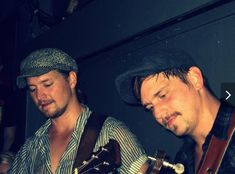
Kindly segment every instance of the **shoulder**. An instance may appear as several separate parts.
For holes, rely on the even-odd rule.
[[[147,156],[144,149],[137,138],[132,132],[126,125],[125,123],[113,117],[107,117],[103,125],[101,133],[101,137],[104,138],[108,138],[105,140],[113,139],[117,141],[120,147],[121,156],[122,164],[120,168],[120,173],[136,173],[147,159]],[[101,139],[98,140],[101,141]]]
[[[36,131],[34,135],[26,139],[25,143],[23,144],[17,154],[17,155],[22,156],[20,155],[26,156],[26,155],[31,153],[31,152],[36,150],[40,147],[42,146],[42,140],[45,139],[46,139],[47,135],[47,128],[49,127],[50,123],[50,122],[48,119],[45,124],[44,124]]]
[[[105,121],[104,124],[104,125],[113,126],[117,126],[121,125],[125,126],[124,122],[121,121],[113,117],[108,116]]]
[[[126,142],[131,141],[133,142],[138,141],[137,138],[133,132],[129,129],[125,123],[113,117],[109,117],[111,116],[107,117],[103,124],[101,131],[100,136],[106,139],[106,140],[111,139],[117,140],[120,143],[124,141]],[[126,141],[127,140],[129,141]]]
[[[102,129],[106,130],[107,131],[113,131],[111,132],[109,133],[122,133],[131,132],[131,131],[124,122],[117,119],[113,117],[107,117],[103,125]]]
[[[28,140],[27,138],[25,142],[21,147],[17,153],[17,155],[25,154],[26,153],[30,153],[30,150],[36,147],[36,142],[37,138],[34,134],[34,136],[28,138]]]
[[[107,137],[109,139],[113,139],[117,141],[120,145],[122,147],[129,145],[129,147],[143,148],[142,147],[138,139],[134,133],[127,127],[125,123],[115,118],[111,117],[107,117],[102,128],[101,135],[102,133],[103,137]]]
[[[32,154],[32,149],[35,149],[36,146],[34,146],[35,138],[35,136],[28,138],[26,141],[21,147],[17,153],[14,160],[12,165],[10,169],[10,173],[25,173],[25,171],[22,171],[25,169],[24,166],[27,162],[29,165],[29,159]]]

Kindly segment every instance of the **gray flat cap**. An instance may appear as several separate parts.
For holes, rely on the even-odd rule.
[[[40,49],[33,52],[26,57],[21,63],[20,70],[20,74],[17,78],[17,87],[22,88],[26,87],[26,77],[32,77],[41,75],[49,72],[53,70],[72,71],[78,72],[78,67],[76,61],[70,56],[66,53],[61,50],[54,48],[43,48],[45,49]]]

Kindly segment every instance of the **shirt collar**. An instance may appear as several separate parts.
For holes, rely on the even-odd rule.
[[[77,120],[76,125],[74,130],[76,131],[78,130],[80,125],[85,125],[92,111],[85,105],[82,105],[83,110],[82,111],[80,115]],[[50,127],[51,123],[51,119],[49,119],[36,131],[35,135],[39,137],[41,137],[47,135],[49,127]]]

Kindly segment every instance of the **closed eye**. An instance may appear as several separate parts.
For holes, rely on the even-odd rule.
[[[159,98],[162,99],[166,97],[166,94],[162,94],[164,95],[159,95]]]
[[[49,87],[53,85],[53,83],[46,83],[45,82],[44,87]]]

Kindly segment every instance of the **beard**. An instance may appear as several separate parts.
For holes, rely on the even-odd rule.
[[[43,115],[47,118],[54,119],[58,118],[63,115],[67,108],[67,105],[63,106],[62,108],[56,107],[57,108],[53,111],[52,112],[48,112],[51,110],[46,110],[45,108],[45,111],[42,105],[40,108],[40,110]],[[53,101],[48,102],[51,104],[55,102]]]
[[[177,117],[183,115],[179,112],[176,111],[166,116],[166,118],[168,117],[168,119],[166,119],[163,120],[162,125],[167,131],[169,131],[178,136],[181,136],[181,133],[178,133],[178,125],[175,125],[175,123],[172,124],[172,122],[170,126],[167,124],[169,124],[168,121],[171,121],[172,116],[174,118],[174,122],[176,118],[177,120]]]
[[[54,112],[50,114],[46,114],[44,113],[48,118],[53,119],[60,118],[58,117],[62,116],[65,111],[67,107],[67,106],[62,107],[64,108],[60,108],[58,109]]]

